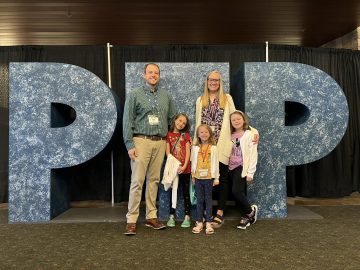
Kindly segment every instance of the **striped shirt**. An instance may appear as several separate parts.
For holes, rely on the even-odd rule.
[[[131,91],[126,99],[124,108],[123,121],[123,137],[127,150],[134,148],[133,137],[134,134],[139,134],[151,136],[158,136],[165,137],[168,131],[168,127],[172,119],[177,113],[176,107],[173,100],[168,92],[163,89],[158,89],[154,92],[151,92],[149,86]],[[159,125],[150,125],[148,115],[156,115],[159,120]]]

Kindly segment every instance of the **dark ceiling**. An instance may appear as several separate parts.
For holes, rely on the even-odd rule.
[[[164,0],[158,1],[154,0],[114,1],[101,0],[75,1],[66,0],[34,1],[18,0],[6,1],[0,0],[0,45],[4,46],[21,45],[97,45],[109,43],[116,45],[192,44],[229,44],[262,43],[267,41],[271,44],[284,44],[316,47],[352,31],[356,29],[360,22],[360,1],[334,0],[284,0],[222,1],[186,0],[180,1]]]

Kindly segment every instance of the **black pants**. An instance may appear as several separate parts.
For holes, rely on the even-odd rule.
[[[189,192],[190,174],[180,174],[179,177],[179,187],[181,184],[183,194],[184,202],[185,215],[190,215],[190,209],[191,205]],[[170,210],[170,214],[174,215],[175,213],[175,209],[170,206],[171,208]],[[172,201],[170,199],[170,205]]]
[[[242,178],[241,175],[243,167],[242,166],[238,166],[238,167],[230,171],[229,172],[229,179],[231,183],[232,181],[232,193],[239,207],[240,212],[242,216],[249,215],[252,211],[252,209],[248,201],[246,196],[247,192],[247,184],[246,177]]]
[[[225,210],[226,204],[228,198],[229,186],[229,181],[228,174],[229,170],[228,169],[228,165],[222,164],[224,163],[219,162],[219,174],[220,172],[219,186],[215,188],[218,190],[218,210]]]

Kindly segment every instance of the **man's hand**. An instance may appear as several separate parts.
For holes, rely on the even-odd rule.
[[[136,149],[137,148],[133,148],[129,150],[128,149],[128,154],[131,160],[135,160],[135,159],[138,155]]]

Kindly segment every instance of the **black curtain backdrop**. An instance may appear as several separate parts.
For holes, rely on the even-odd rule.
[[[157,46],[113,46],[111,55],[112,63],[112,89],[119,98],[119,125],[112,140],[102,152],[91,160],[83,164],[67,169],[71,201],[88,200],[111,200],[111,153],[113,154],[114,168],[115,202],[127,201],[130,181],[130,165],[126,150],[122,140],[121,130],[123,105],[125,98],[125,62],[230,62],[230,89],[235,89],[235,82],[234,75],[241,69],[243,62],[265,62],[265,47],[262,43],[245,45],[165,45]],[[341,142],[329,155],[318,161],[306,165],[287,167],[287,182],[288,196],[319,197],[340,197],[348,195],[354,191],[360,191],[359,168],[359,121],[360,85],[360,52],[348,50],[295,47],[297,46],[269,45],[269,61],[276,62],[296,62],[312,65],[324,71],[334,78],[342,88],[348,101],[350,113],[348,130]],[[77,65],[91,71],[106,83],[107,73],[106,46],[19,46],[15,47],[0,47],[0,101],[8,98],[8,63],[17,61],[24,62],[59,62]],[[1,126],[0,145],[0,202],[8,202],[8,109],[7,102],[1,102],[0,107],[0,122]],[[237,102],[236,107],[244,110],[244,105],[239,93],[229,90]]]

